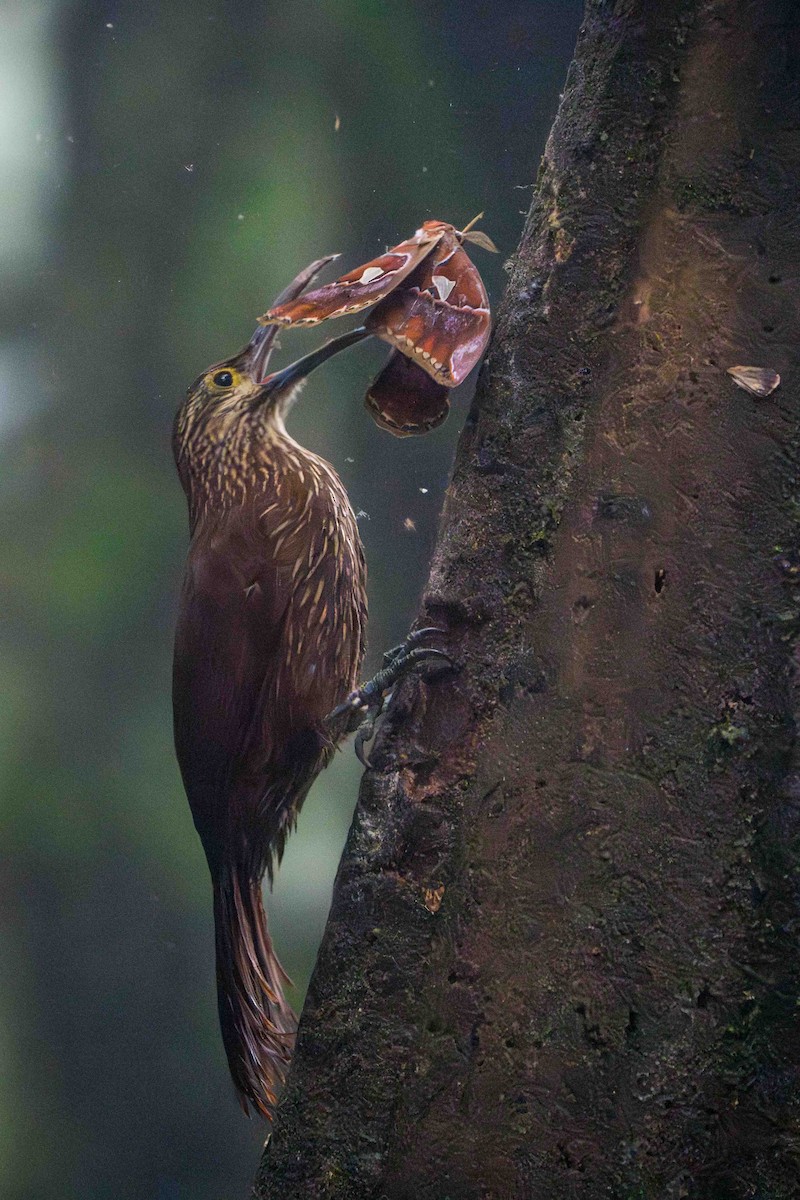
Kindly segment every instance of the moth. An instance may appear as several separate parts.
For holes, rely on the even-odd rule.
[[[410,238],[325,286],[270,309],[258,320],[262,325],[313,326],[326,320],[370,309],[363,328],[393,347],[387,363],[367,391],[365,404],[378,425],[400,437],[427,432],[443,422],[449,410],[449,390],[463,381],[484,352],[492,329],[488,297],[479,273],[464,249],[465,241],[496,252],[490,237],[473,228],[478,216],[462,230],[440,220],[426,221]]]
[[[754,366],[734,366],[727,369],[727,372],[738,386],[756,396],[763,398],[770,395],[780,384],[781,378],[779,374],[773,370]]]

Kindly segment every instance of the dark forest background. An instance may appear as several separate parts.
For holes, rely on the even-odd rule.
[[[463,224],[480,210],[501,254],[478,263],[497,303],[575,41],[582,5],[576,0],[495,2],[186,0],[66,3],[55,0],[5,0],[0,9],[0,679],[0,853],[2,864],[0,1035],[0,1193],[9,1200],[222,1200],[245,1195],[266,1129],[242,1116],[232,1096],[216,1025],[209,885],[173,757],[169,692],[172,625],[186,539],[186,513],[168,449],[172,415],[186,386],[203,367],[239,348],[273,295],[312,257],[341,250],[346,267],[367,260],[432,216]],[[367,347],[335,361],[309,385],[292,419],[293,436],[334,462],[360,511],[370,573],[370,670],[413,619],[470,382],[456,396],[451,420],[426,439],[399,442],[375,428],[360,406],[364,388],[383,355]],[[301,1006],[356,794],[358,766],[349,748],[316,784],[269,903],[273,934]],[[318,336],[285,338],[280,363],[299,353]]]

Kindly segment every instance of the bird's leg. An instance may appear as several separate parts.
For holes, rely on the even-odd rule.
[[[328,717],[329,722],[342,717],[347,717],[345,727],[347,732],[356,732],[355,749],[359,761],[368,769],[371,765],[364,751],[364,745],[372,739],[377,721],[384,711],[394,685],[404,676],[426,661],[436,658],[446,660],[452,667],[453,661],[446,652],[432,647],[417,645],[426,635],[446,632],[434,627],[427,627],[413,632],[399,645],[385,653],[383,657],[383,667],[369,680],[351,693]]]

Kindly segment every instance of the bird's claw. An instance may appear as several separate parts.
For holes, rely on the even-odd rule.
[[[347,732],[355,732],[355,753],[362,765],[369,770],[371,763],[363,748],[374,736],[376,723],[384,711],[396,682],[425,662],[436,658],[443,659],[452,666],[454,661],[446,652],[436,648],[419,646],[419,642],[428,634],[444,634],[446,631],[431,626],[411,632],[404,642],[385,653],[383,659],[383,666],[372,678],[349,694],[345,701],[330,713],[328,720],[332,721],[345,716],[349,717],[346,727]]]
[[[411,632],[402,643],[386,652],[383,656],[383,662],[384,668],[388,667],[404,655],[409,653],[420,642],[428,635],[435,634],[446,635],[447,631],[437,627],[425,627]],[[444,652],[431,650],[430,652],[447,657]]]

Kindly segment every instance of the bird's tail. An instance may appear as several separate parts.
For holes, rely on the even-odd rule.
[[[290,982],[275,953],[269,936],[259,880],[251,878],[247,872],[233,866],[221,868],[214,880],[214,907],[218,1001],[221,1029],[231,1074],[246,1113],[250,1105],[270,1121],[276,1101],[276,1088],[283,1082],[292,1051],[297,1021],[283,994],[283,984]]]

